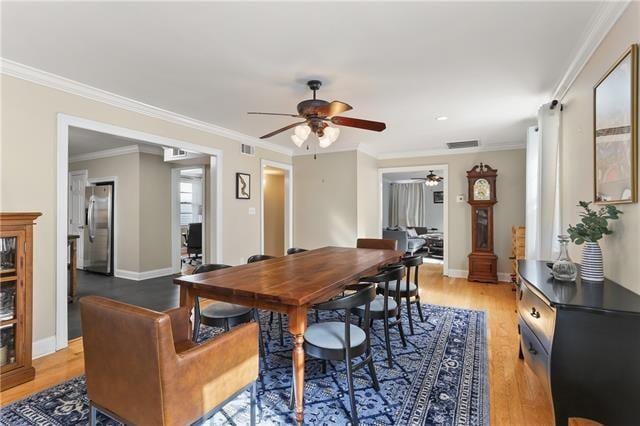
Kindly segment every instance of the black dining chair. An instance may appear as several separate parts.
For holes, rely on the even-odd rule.
[[[307,249],[292,247],[287,250],[286,254],[289,255],[300,253],[308,251]]]
[[[375,285],[370,283],[361,283],[348,286],[344,290],[355,292],[314,305],[311,307],[319,310],[336,311],[344,310],[344,322],[338,321],[331,321],[316,323],[309,326],[304,334],[304,350],[306,355],[325,361],[345,361],[347,380],[351,409],[351,420],[354,425],[359,425],[354,388],[354,380],[353,373],[357,370],[367,366],[373,383],[373,387],[376,391],[380,390],[371,352],[369,306],[376,296]],[[357,307],[363,307],[364,328],[351,323],[351,311]],[[290,407],[293,408],[293,401],[294,385],[292,380]],[[364,357],[357,363],[352,365],[352,360],[360,356]]]
[[[276,258],[274,256],[259,254],[255,255],[249,257],[247,261],[248,264],[267,260]],[[279,337],[280,345],[284,347],[284,336],[283,327],[282,314],[278,312],[278,323],[280,336]],[[270,314],[269,325],[271,326],[273,322],[274,317],[274,313],[272,311]]]
[[[231,327],[254,320],[257,322],[260,329],[260,323],[256,309],[250,307],[223,302],[212,303],[201,310],[199,297],[196,296],[194,302],[194,325],[193,342],[198,341],[201,324],[213,327],[219,327],[229,331]],[[192,274],[204,273],[232,267],[230,265],[220,264],[204,264],[198,266],[193,270]],[[262,343],[262,334],[260,330],[259,336],[262,355],[264,355],[264,351]]]
[[[411,304],[416,304],[421,323],[425,321],[420,301],[419,290],[419,268],[423,263],[423,257],[418,255],[404,257],[401,262],[406,268],[406,281],[389,282],[389,295],[394,296],[398,293],[399,299],[406,301],[407,312],[409,324],[410,332],[413,336],[414,331]],[[383,287],[387,284],[383,283],[379,286]],[[413,281],[411,281],[411,276],[413,272]]]
[[[407,347],[402,323],[401,312],[401,304],[398,292],[392,297],[389,290],[389,282],[401,282],[407,268],[402,264],[392,264],[377,273],[376,275],[359,279],[361,282],[372,283],[376,283],[378,294],[369,306],[358,306],[353,309],[353,313],[360,318],[360,324],[362,324],[362,320],[366,321],[365,317],[366,309],[370,309],[370,315],[371,322],[378,320],[382,320],[389,368],[393,368],[393,361],[390,337],[390,329],[397,326],[400,335],[403,347]]]

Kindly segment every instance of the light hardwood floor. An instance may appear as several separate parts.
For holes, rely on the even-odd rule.
[[[552,409],[544,389],[532,372],[518,357],[517,335],[515,305],[515,294],[510,284],[487,284],[473,283],[463,279],[442,277],[440,265],[425,264],[421,269],[420,288],[421,300],[426,303],[481,310],[486,311],[488,332],[487,333],[490,389],[490,417],[492,425],[553,425]],[[36,377],[33,381],[5,391],[0,394],[0,405],[5,405],[33,393],[82,374],[84,367],[81,338],[70,342],[69,347],[54,354],[35,360]],[[573,425],[592,423],[583,421],[571,421]]]

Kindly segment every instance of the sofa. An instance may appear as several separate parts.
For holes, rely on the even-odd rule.
[[[392,239],[398,241],[398,250],[402,250],[412,255],[414,254],[425,246],[427,242],[424,238],[416,236],[410,236],[408,229],[395,228],[387,228],[383,230],[383,239]],[[427,228],[416,227],[411,229],[415,229],[415,233],[418,235],[422,235],[428,232]]]

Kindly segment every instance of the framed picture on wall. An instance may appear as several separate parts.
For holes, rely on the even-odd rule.
[[[638,46],[634,43],[595,85],[593,105],[594,123],[594,199],[595,203],[637,203],[637,192],[638,166],[637,162],[638,132]]]
[[[236,199],[250,199],[250,178],[251,178],[250,174],[242,173],[236,173]]]
[[[434,191],[433,194],[433,203],[435,204],[439,204],[443,203],[444,195],[443,196],[443,191]]]

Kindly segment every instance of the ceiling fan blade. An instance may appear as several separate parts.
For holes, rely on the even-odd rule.
[[[318,115],[326,117],[331,117],[344,112],[353,109],[349,104],[339,101],[335,100],[323,107],[318,108],[317,111]]]
[[[260,139],[266,139],[285,131],[295,127],[301,124],[303,124],[307,122],[305,121],[302,122],[294,123],[267,134],[260,137]]]
[[[294,117],[299,118],[297,117],[302,117],[300,115],[284,113],[279,113],[259,112],[249,112],[246,114],[263,115],[282,116]]]
[[[386,124],[382,122],[378,122],[360,119],[347,117],[336,116],[329,119],[333,124],[351,127],[380,132],[386,129]]]

